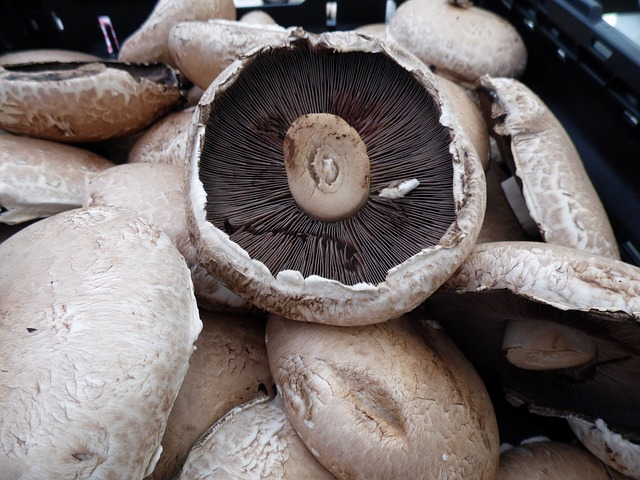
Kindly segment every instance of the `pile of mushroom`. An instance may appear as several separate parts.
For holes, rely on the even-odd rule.
[[[473,479],[640,478],[640,421],[635,406],[640,400],[640,268],[621,261],[610,223],[571,140],[551,111],[519,78],[526,67],[527,53],[517,31],[504,20],[463,0],[406,0],[386,23],[321,34],[279,25],[263,11],[237,18],[232,0],[159,0],[145,23],[124,42],[117,59],[99,59],[81,52],[44,50],[0,56],[0,329],[4,340],[0,349],[0,478],[120,478],[164,480],[206,478]],[[535,442],[506,449],[491,381],[499,385],[501,400],[563,423],[573,441]],[[484,51],[477,43],[487,32],[500,40]],[[590,472],[549,475],[556,465]]]

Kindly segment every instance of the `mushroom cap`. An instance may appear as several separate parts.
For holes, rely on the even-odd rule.
[[[199,256],[188,230],[184,186],[184,168],[176,165],[145,163],[134,163],[118,165],[93,177],[86,190],[83,206],[112,206],[132,209],[143,218],[163,230],[171,239],[183,256],[191,272],[196,297],[200,305],[218,312],[259,313],[256,307],[231,291],[222,283],[201,266]]]
[[[373,325],[346,327],[293,321],[272,314],[268,319],[266,342],[271,371],[289,418],[304,443],[324,466],[339,478],[495,478],[498,466],[499,450],[498,429],[494,410],[487,391],[475,370],[444,332],[406,316]]]
[[[613,472],[586,449],[579,445],[553,441],[539,441],[519,445],[506,451],[501,454],[498,478],[502,480],[582,480],[586,479],[595,480],[611,480],[615,478],[622,480],[622,477]]]
[[[92,142],[125,136],[143,129],[177,105],[181,98],[179,80],[175,71],[166,65],[136,65],[106,62],[37,63],[6,66],[0,70],[0,128],[13,133],[62,142]]]
[[[568,247],[538,242],[495,242],[478,244],[456,273],[422,305],[428,315],[441,323],[444,329],[479,370],[499,377],[510,403],[527,405],[532,412],[562,417],[577,416],[590,420],[601,418],[615,431],[635,438],[640,427],[640,415],[636,406],[640,400],[640,268],[623,262]],[[574,332],[594,343],[596,347],[595,357],[583,365],[547,370],[520,369],[506,360],[503,350],[503,340],[508,321],[519,320],[530,323],[532,331],[544,321],[572,328]]]
[[[525,45],[515,27],[497,14],[481,7],[473,6],[467,8],[455,5],[447,0],[407,0],[402,3],[390,17],[387,30],[388,35],[438,73],[455,81],[472,84],[481,76],[486,74],[496,77],[518,77],[524,72],[527,61],[527,53]]]
[[[288,37],[289,31],[285,28],[278,25],[256,24],[231,20],[215,19],[207,21],[196,21],[180,22],[173,26],[169,34],[168,46],[175,63],[182,73],[197,86],[205,90],[222,71],[241,56],[253,49],[266,45],[279,42]]]
[[[15,224],[49,216],[82,206],[90,179],[98,173],[116,165],[101,156],[84,149],[51,141],[7,134],[1,134],[0,140],[0,223]]]
[[[200,309],[200,316],[203,323],[203,329],[195,343],[196,350],[191,357],[188,371],[169,416],[162,442],[163,451],[151,478],[158,479],[175,479],[191,448],[208,429],[232,409],[267,393],[273,396],[274,383],[270,373],[264,337],[265,333],[265,320],[239,315],[222,314]]]
[[[233,0],[158,0],[145,22],[122,43],[118,56],[118,61],[133,63],[149,63],[160,62],[176,67],[168,45],[169,34],[172,27],[179,22],[195,20],[206,20],[219,18],[232,20],[236,20],[236,9]]]
[[[0,414],[3,420],[0,426],[0,470],[4,478],[142,478],[152,471],[160,453],[160,442],[172,406],[187,370],[194,343],[202,327],[188,270],[181,255],[166,235],[128,210],[109,207],[94,207],[64,212],[37,222],[17,233],[0,245],[0,262],[3,266],[0,282],[0,361],[3,373],[0,383]]]
[[[183,168],[186,163],[186,144],[188,140],[188,133],[195,108],[186,108],[169,114],[157,121],[152,125],[137,138],[128,153],[127,163],[156,163],[177,165]]]
[[[24,63],[49,62],[86,62],[101,61],[100,57],[86,52],[63,49],[29,49],[11,52],[0,55],[0,66],[23,64]]]
[[[614,470],[634,479],[640,478],[640,443],[637,437],[634,442],[621,435],[610,430],[602,419],[590,421],[575,417],[571,417],[566,420],[578,439],[590,452]]]
[[[263,10],[255,9],[247,12],[241,16],[238,20],[242,22],[254,24],[269,25],[273,25],[277,23],[273,17],[268,13]]]
[[[520,184],[528,212],[536,224],[545,242],[564,245],[618,259],[620,255],[614,233],[605,210],[571,139],[562,125],[553,113],[533,91],[519,80],[507,78],[493,78],[484,75],[479,82],[480,88],[485,90],[491,98],[491,117],[494,123],[493,129],[495,134],[509,140],[511,153],[503,156],[511,160],[510,168]]]
[[[298,29],[283,43],[251,52],[228,67],[208,88],[196,110],[188,153],[187,179],[189,224],[207,268],[238,294],[264,310],[297,320],[347,325],[383,322],[414,308],[447,279],[472,249],[485,211],[485,179],[479,159],[460,127],[448,97],[439,90],[437,80],[415,57],[396,47],[352,32],[328,32],[316,36]],[[285,133],[295,119],[309,113],[330,113],[344,118],[359,133],[367,147],[371,168],[371,192],[369,201],[353,216],[341,222],[322,222],[301,214],[288,188],[282,150]],[[292,72],[319,71],[328,78],[312,74],[299,76],[300,82],[290,82]],[[402,184],[420,185],[409,193],[402,193]],[[386,188],[399,194],[395,200],[382,195]],[[351,64],[359,65],[352,73],[346,67]],[[257,118],[244,118],[250,110]]]
[[[373,23],[359,26],[353,29],[354,31],[360,34],[371,36],[378,39],[383,40],[387,40],[387,23]]]
[[[280,480],[310,478],[319,480],[335,478],[311,454],[293,428],[279,397],[271,398],[264,396],[250,401],[229,411],[224,417],[213,425],[194,446],[188,456],[178,480],[230,478],[255,479],[276,478]]]

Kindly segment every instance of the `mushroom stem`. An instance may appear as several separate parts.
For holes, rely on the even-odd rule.
[[[359,135],[346,121],[335,115],[324,113],[316,113],[301,116],[292,123],[286,134],[284,142],[284,161],[290,191],[299,208],[309,215],[321,221],[333,222],[345,219],[357,213],[366,202],[369,196],[370,174],[370,165],[366,147]]]
[[[548,370],[574,367],[585,364],[594,358],[597,352],[597,347],[594,340],[586,334],[569,326],[547,321],[530,321],[522,319],[510,319],[506,325],[503,340],[502,351],[508,361],[519,368],[530,370]]]

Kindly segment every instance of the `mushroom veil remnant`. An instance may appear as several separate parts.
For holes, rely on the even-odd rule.
[[[485,208],[485,179],[478,156],[463,132],[447,94],[439,89],[440,83],[420,61],[399,47],[353,32],[331,32],[315,35],[296,28],[288,38],[247,53],[222,72],[204,93],[195,113],[187,169],[192,229],[207,268],[237,293],[263,309],[296,320],[346,325],[382,322],[415,308],[453,272],[470,251],[478,234]]]

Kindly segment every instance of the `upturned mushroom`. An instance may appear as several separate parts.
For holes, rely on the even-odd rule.
[[[401,478],[440,479],[446,478],[495,479],[498,470],[499,448],[498,431],[495,414],[489,395],[475,370],[444,332],[415,318],[404,316],[381,323],[356,327],[343,327],[290,320],[272,314],[267,321],[266,345],[271,371],[291,423],[307,447],[322,464],[337,477],[342,479]]]
[[[191,272],[196,298],[201,306],[215,311],[261,315],[260,309],[236,294],[202,267],[198,253],[188,230],[186,212],[184,186],[184,166],[149,163],[135,163],[118,165],[94,177],[90,182],[85,194],[83,206],[96,206],[103,205],[129,208],[135,211],[143,218],[162,229],[171,239],[184,257]]]
[[[186,164],[186,146],[188,139],[188,133],[195,108],[189,107],[169,114],[157,121],[137,138],[128,152],[127,163],[155,163],[177,165],[184,168]]]
[[[451,0],[408,0],[401,3],[389,19],[387,30],[388,36],[415,55],[434,71],[454,81],[472,86],[479,77],[486,74],[496,77],[518,77],[524,72],[527,62],[527,52],[523,41],[515,27],[503,18],[490,10],[475,6],[461,5]]]
[[[491,103],[490,110],[491,126],[501,148],[501,157],[512,176],[502,182],[506,197],[524,229],[533,238],[539,236],[545,242],[568,246],[609,257],[619,259],[620,255],[614,233],[603,205],[593,185],[577,150],[563,126],[542,100],[525,84],[516,79],[483,77],[479,81],[479,88],[489,96]]]
[[[216,19],[207,21],[195,21],[181,22],[174,25],[170,31],[168,39],[168,47],[176,65],[184,75],[196,85],[206,90],[211,83],[222,71],[242,55],[256,48],[279,42],[288,37],[290,31],[276,24],[272,25],[256,24],[231,20]]]
[[[273,398],[262,396],[230,410],[226,415],[213,425],[192,448],[182,470],[178,480],[212,480],[220,478],[234,478],[246,480],[259,480],[266,479],[295,480],[308,478],[318,480],[328,480],[336,478],[318,462],[303,443],[291,424],[279,396]]]
[[[168,39],[171,28],[176,24],[183,21],[200,20],[204,21],[217,18],[236,20],[236,9],[233,0],[158,0],[145,22],[122,43],[118,56],[119,61],[131,63],[148,63],[161,62],[175,67],[171,53],[168,47]]]
[[[423,304],[428,315],[439,322],[481,373],[499,378],[510,403],[525,406],[533,412],[565,418],[576,417],[593,423],[600,420],[621,437],[637,443],[640,418],[637,407],[640,397],[640,268],[620,261],[568,247],[540,242],[497,242],[478,244],[457,272]]]
[[[285,42],[254,51],[233,63],[215,79],[196,108],[188,156],[187,177],[189,223],[205,267],[239,295],[263,309],[296,320],[346,325],[382,322],[413,309],[448,278],[470,252],[482,222],[485,205],[485,182],[482,167],[474,148],[464,134],[450,100],[430,71],[404,50],[352,32],[328,32],[317,36],[297,28]]]
[[[130,211],[111,207],[96,207],[67,211],[39,221],[17,233],[0,245],[0,363],[2,367],[0,374],[0,476],[5,479],[114,478],[139,479],[153,470],[161,451],[160,443],[171,408],[187,370],[194,343],[202,327],[188,270],[181,255],[165,234]]]
[[[46,217],[82,206],[90,179],[98,173],[114,166],[112,162],[85,149],[50,141],[6,134],[0,136],[0,223],[15,224]]]
[[[175,479],[192,447],[209,428],[231,410],[259,397],[275,395],[275,388],[269,367],[265,342],[265,320],[247,316],[223,314],[200,309],[200,317],[203,323],[203,328],[195,344],[196,349],[190,359],[189,368],[169,416],[162,442],[163,451],[151,478],[158,480]]]
[[[519,445],[506,451],[501,454],[498,480],[621,480],[628,479],[599,460],[586,449],[580,445],[551,441],[539,441]]]
[[[102,62],[40,63],[22,64],[0,68],[0,127],[8,132],[67,143],[92,142],[127,136],[141,130],[178,105],[181,100],[180,81],[175,70],[165,65],[137,65],[106,61]]]

